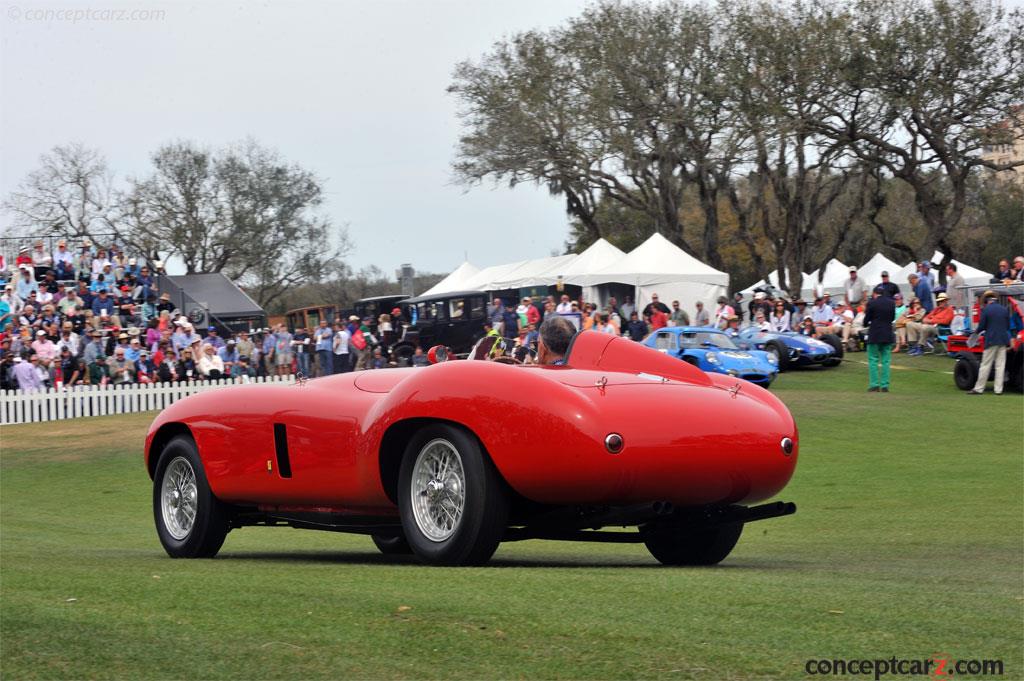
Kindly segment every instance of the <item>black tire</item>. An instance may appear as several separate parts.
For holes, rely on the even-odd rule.
[[[972,353],[961,352],[956,355],[956,362],[954,366],[954,378],[956,386],[962,390],[969,390],[973,389],[977,381],[980,368],[980,365],[977,359]]]
[[[473,435],[459,428],[445,424],[433,424],[420,429],[407,445],[399,473],[398,502],[404,534],[413,552],[428,564],[454,566],[479,565],[487,562],[496,550],[505,532],[508,513],[508,497],[505,484],[480,444]],[[430,539],[418,523],[413,501],[427,496],[427,489],[413,490],[413,479],[418,459],[437,443],[454,451],[462,467],[464,479],[462,512],[452,526],[450,536]]]
[[[827,367],[833,367],[841,364],[844,354],[844,349],[843,344],[840,338],[834,334],[825,334],[820,337],[820,340],[828,344],[834,349],[834,355],[822,364]]]
[[[743,523],[733,523],[698,529],[681,526],[644,526],[641,530],[644,537],[644,543],[654,558],[663,564],[675,566],[686,565],[714,565],[726,558],[738,542],[743,530]]]
[[[789,369],[790,360],[788,350],[785,344],[777,340],[772,340],[765,343],[764,351],[769,352],[773,351],[777,355],[778,363],[778,369],[780,373]]]
[[[159,540],[171,558],[207,558],[215,556],[221,547],[230,528],[230,509],[214,496],[210,488],[194,441],[189,436],[177,436],[166,445],[160,454],[154,475],[153,498],[154,517]],[[173,503],[168,496],[168,517],[177,517],[171,507],[172,503],[182,504],[183,499],[194,496],[194,519],[187,531],[181,527],[170,527],[164,513],[165,478],[170,467],[171,474],[191,468],[194,479],[194,490],[188,484],[184,494],[176,490],[168,490],[168,494],[178,492]]]
[[[404,536],[371,535],[372,540],[381,553],[385,555],[408,555],[414,553]]]

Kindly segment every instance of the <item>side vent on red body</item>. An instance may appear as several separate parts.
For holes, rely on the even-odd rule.
[[[292,477],[287,440],[286,425],[281,423],[274,423],[274,435],[278,472],[282,478],[288,478]]]

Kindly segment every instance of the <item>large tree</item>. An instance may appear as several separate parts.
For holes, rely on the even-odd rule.
[[[316,175],[284,160],[275,152],[248,140],[215,153],[185,141],[166,145],[153,154],[154,171],[149,177],[134,180],[123,205],[130,207],[134,221],[126,226],[129,238],[162,245],[184,261],[187,272],[222,272],[243,286],[265,308],[279,298],[287,289],[324,275],[347,252],[348,244],[344,231],[316,212],[322,201],[322,186]]]
[[[40,158],[40,167],[29,174],[4,203],[4,209],[14,217],[13,226],[39,234],[82,236],[111,231],[113,217],[117,212],[111,173],[101,152],[77,143],[56,146]]]
[[[930,257],[937,248],[951,256],[950,237],[967,208],[970,179],[982,167],[998,171],[1021,165],[1024,160],[1000,165],[981,156],[987,144],[1011,142],[1020,129],[1006,123],[1017,115],[1024,86],[1024,17],[1019,10],[1009,13],[992,0],[861,0],[850,10],[847,49],[831,51],[822,67],[837,75],[837,98],[826,101],[814,123],[815,130],[846,146],[864,162],[910,185],[926,229],[923,238],[911,246],[918,257]]]

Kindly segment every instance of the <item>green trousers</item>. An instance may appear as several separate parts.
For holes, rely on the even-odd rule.
[[[867,353],[869,377],[869,387],[888,388],[890,383],[890,364],[893,344],[867,343]]]

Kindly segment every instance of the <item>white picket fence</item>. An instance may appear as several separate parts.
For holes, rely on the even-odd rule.
[[[73,418],[132,413],[163,409],[177,400],[197,393],[243,383],[295,383],[295,376],[272,376],[247,379],[225,379],[216,381],[84,386],[53,388],[30,393],[18,391],[1,391],[0,396],[0,425],[40,422]]]

